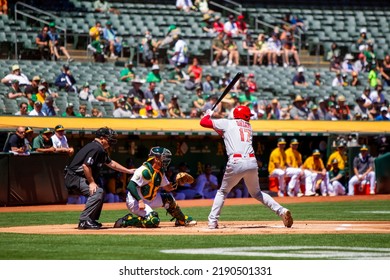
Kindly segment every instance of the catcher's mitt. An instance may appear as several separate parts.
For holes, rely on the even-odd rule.
[[[189,174],[185,172],[179,172],[176,176],[176,185],[181,186],[187,184],[192,184],[194,182],[194,178]]]

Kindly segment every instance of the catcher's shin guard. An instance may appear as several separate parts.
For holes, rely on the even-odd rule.
[[[194,221],[192,217],[186,216],[185,216],[181,210],[180,206],[176,203],[176,201],[170,193],[163,193],[161,194],[164,208],[168,211],[167,212],[174,218],[171,220],[176,219],[175,224],[177,226],[189,226],[196,225],[196,221]]]
[[[142,223],[143,227],[148,228],[155,228],[159,226],[160,220],[158,216],[158,213],[154,211],[153,211],[147,215],[147,216],[142,219]]]
[[[114,228],[118,228],[133,227],[143,227],[143,223],[140,217],[134,216],[132,214],[128,214],[123,217],[117,220],[114,225]]]

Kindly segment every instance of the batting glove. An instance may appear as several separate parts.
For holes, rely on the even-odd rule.
[[[205,113],[205,116],[210,116],[211,117],[213,115],[214,111],[210,109],[207,109]]]

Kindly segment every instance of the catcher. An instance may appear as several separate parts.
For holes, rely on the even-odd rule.
[[[172,185],[168,180],[165,173],[171,161],[172,154],[168,149],[161,147],[153,147],[150,151],[148,160],[140,167],[136,169],[127,187],[128,191],[126,203],[130,213],[119,219],[114,223],[114,228],[127,227],[137,227],[154,228],[159,226],[160,220],[158,214],[152,207],[164,207],[172,217],[172,220],[176,219],[175,226],[193,226],[198,223],[190,216],[184,215],[179,206],[170,192],[176,189],[177,185],[188,183],[192,183],[194,180],[190,174],[183,172],[176,175],[176,184]],[[167,192],[159,192],[160,187]]]

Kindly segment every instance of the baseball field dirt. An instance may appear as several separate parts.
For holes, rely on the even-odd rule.
[[[142,228],[113,228],[113,223],[103,223],[103,228],[99,230],[78,230],[76,224],[30,226],[10,227],[0,228],[0,232],[40,234],[93,234],[126,235],[130,234],[139,235],[198,235],[255,234],[325,234],[368,233],[390,233],[390,222],[386,221],[300,221],[298,217],[294,217],[294,224],[292,228],[285,228],[281,220],[277,221],[221,221],[219,229],[213,230],[207,229],[207,222],[203,221],[192,227],[175,228],[173,222],[162,222],[159,228],[148,229]],[[308,197],[294,198],[290,197],[278,198],[274,198],[281,204],[325,202],[350,201],[365,200],[365,201],[386,200],[390,200],[390,195],[373,195],[369,196],[355,196],[351,197],[347,196],[331,197]],[[44,205],[42,206],[2,207],[0,212],[42,212],[65,211],[82,211],[84,205]],[[178,201],[181,207],[212,206],[212,200],[209,199],[205,200],[192,200]],[[259,204],[257,201],[251,198],[243,199],[227,199],[225,205],[244,205]],[[126,211],[126,207],[125,203],[104,204],[103,211],[108,210],[121,210]]]

